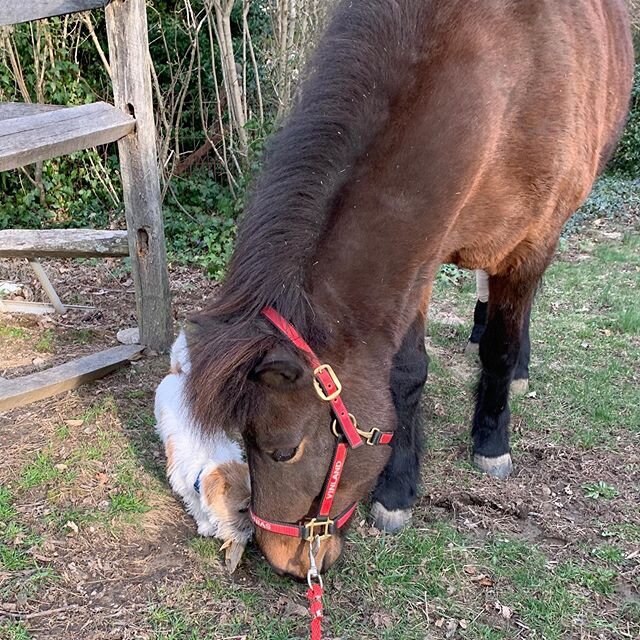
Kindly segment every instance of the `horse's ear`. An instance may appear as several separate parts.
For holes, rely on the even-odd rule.
[[[285,389],[295,386],[303,375],[305,370],[303,362],[299,356],[293,354],[290,350],[281,346],[277,346],[269,351],[251,373],[251,378],[257,381],[277,389]]]

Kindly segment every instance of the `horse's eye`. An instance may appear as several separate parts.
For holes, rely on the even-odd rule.
[[[298,448],[296,447],[292,449],[286,449],[276,450],[273,452],[271,454],[272,459],[277,462],[286,462],[292,459],[296,455]]]

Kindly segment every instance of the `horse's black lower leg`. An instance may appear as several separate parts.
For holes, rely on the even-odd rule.
[[[529,385],[529,367],[531,351],[530,330],[531,303],[526,312],[523,323],[519,354],[511,386],[511,391],[512,395],[522,395],[527,392]]]
[[[476,354],[479,348],[479,344],[486,327],[488,308],[488,302],[483,302],[477,299],[474,311],[474,322],[472,330],[468,340],[468,342],[465,352]]]
[[[491,276],[490,281],[490,295],[487,325],[480,342],[480,358],[482,366],[472,430],[474,462],[481,469],[492,475],[503,478],[508,476],[512,469],[508,429],[510,417],[509,401],[509,391],[520,356],[523,337],[528,337],[528,331],[525,326],[536,282],[510,276]]]
[[[529,367],[531,348],[529,329],[530,323],[531,305],[529,305],[524,319],[520,345],[520,349],[515,371],[511,385],[511,393],[517,395],[523,395],[528,390],[529,384]],[[485,331],[488,317],[488,309],[489,303],[478,299],[474,311],[474,324],[467,345],[464,352],[475,356],[479,351],[479,344]]]
[[[424,343],[424,319],[421,314],[413,324],[404,339],[400,349],[394,357],[390,378],[390,385],[398,422],[392,445],[392,453],[388,463],[380,476],[373,494],[371,516],[376,527],[390,532],[399,530],[408,524],[411,516],[411,509],[416,499],[420,468],[421,438],[421,416],[420,405],[423,387],[427,379],[428,361]]]

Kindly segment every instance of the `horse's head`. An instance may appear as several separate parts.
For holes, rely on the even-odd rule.
[[[319,571],[326,571],[341,555],[346,525],[353,512],[352,506],[369,493],[390,455],[389,433],[396,425],[389,384],[390,362],[376,360],[372,345],[354,344],[329,347],[327,341],[312,355],[265,318],[261,317],[240,328],[217,321],[214,327],[202,325],[193,332],[190,344],[192,367],[190,394],[196,419],[203,425],[236,423],[245,442],[252,484],[252,511],[256,525],[256,541],[269,562],[278,573],[304,579],[310,566],[309,540],[322,537],[315,558]],[[329,364],[332,368],[318,369],[319,364]]]

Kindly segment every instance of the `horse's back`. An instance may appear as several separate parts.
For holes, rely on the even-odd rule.
[[[450,192],[459,194],[462,202],[442,244],[442,258],[470,268],[484,267],[494,272],[512,267],[536,253],[541,262],[547,259],[564,222],[586,198],[599,171],[603,168],[622,130],[628,109],[633,69],[633,51],[627,12],[623,0],[497,0],[483,3],[460,2],[450,6],[449,43],[444,28],[427,36],[441,39],[445,53],[428,68],[432,93],[438,94],[442,123],[435,127],[440,133],[447,128],[452,132],[453,148],[438,171],[452,181]],[[433,103],[432,96],[425,92],[424,99]]]

